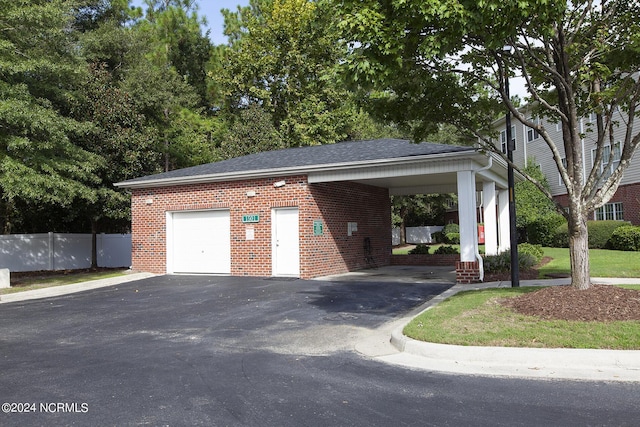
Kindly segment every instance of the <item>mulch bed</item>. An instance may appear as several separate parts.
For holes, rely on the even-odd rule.
[[[501,300],[502,305],[522,314],[548,319],[576,321],[594,321],[601,322],[624,321],[640,321],[640,291],[628,289],[607,285],[593,285],[585,290],[580,290],[569,285],[553,286],[527,293],[514,297]]]
[[[502,305],[522,314],[547,319],[575,321],[596,321],[601,322],[624,321],[640,321],[640,291],[621,288],[616,286],[604,285],[593,285],[585,290],[579,290],[569,285],[548,287],[514,297],[501,300]],[[537,268],[547,263],[552,259],[545,257],[535,268],[519,271],[519,278],[525,280],[538,278],[538,272]],[[485,273],[484,281],[510,281],[510,271],[495,273]],[[554,275],[554,277],[571,277],[568,275]]]

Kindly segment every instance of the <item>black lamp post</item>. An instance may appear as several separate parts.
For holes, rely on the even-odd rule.
[[[515,149],[515,141],[512,140],[511,123],[511,113],[507,106],[506,122],[507,156],[509,160],[508,169],[508,182],[509,204],[510,240],[511,272],[511,287],[519,287],[519,271],[517,241],[516,216],[514,177],[514,170],[512,166],[513,158],[513,152]],[[504,75],[505,93],[507,100],[510,99],[509,86],[509,78],[505,63]],[[512,46],[505,47],[505,52],[511,52]]]

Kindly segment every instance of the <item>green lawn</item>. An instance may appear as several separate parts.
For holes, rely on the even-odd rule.
[[[461,292],[414,318],[404,329],[405,335],[418,340],[438,343],[475,346],[570,348],[621,349],[640,350],[640,322],[635,321],[615,322],[591,322],[542,320],[536,317],[518,314],[498,304],[497,299],[513,296],[538,289],[533,287],[492,289]],[[630,288],[640,290],[640,286],[626,286]]]
[[[617,251],[600,249],[590,249],[590,255],[591,275],[594,277],[640,278],[640,252]],[[544,247],[544,256],[553,258],[552,261],[538,268],[540,278],[552,277],[558,275],[570,275],[569,248],[556,248]],[[411,247],[394,248],[393,254],[407,254]],[[431,245],[430,253],[433,253],[440,245]],[[484,245],[479,246],[480,253],[484,253]],[[456,247],[459,249],[459,245],[452,245]]]
[[[536,317],[521,315],[501,306],[497,301],[500,299],[539,289],[535,287],[524,287],[461,292],[418,316],[406,326],[404,333],[411,338],[431,342],[448,344],[517,347],[583,348],[624,349],[640,350],[640,322],[612,322],[608,323],[542,320]],[[598,277],[640,278],[640,252],[630,252],[590,249],[591,276]],[[544,248],[544,256],[553,259],[538,269],[541,278],[559,274],[570,275],[569,250],[565,248]],[[640,286],[627,286],[631,288],[640,290]]]
[[[411,245],[409,246],[399,247],[392,250],[393,255],[406,255],[415,245]],[[448,245],[450,244],[434,244],[430,245],[430,250],[430,254],[433,254],[439,247],[444,246],[451,246],[455,248],[459,251],[461,246],[458,244]],[[484,245],[480,245],[478,246],[480,254],[484,254]]]
[[[596,277],[640,278],[640,252],[617,251],[600,249],[590,249],[589,254],[590,258],[591,276]],[[538,269],[541,278],[556,274],[561,274],[570,275],[570,270],[569,249],[565,248],[550,248],[544,247],[544,256],[553,258],[552,261]]]

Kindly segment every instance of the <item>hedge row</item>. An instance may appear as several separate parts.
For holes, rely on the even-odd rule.
[[[590,249],[598,249],[613,248],[610,241],[616,229],[623,226],[628,226],[629,222],[608,220],[606,221],[587,221],[588,231],[588,243]],[[567,224],[563,224],[556,229],[553,241],[553,246],[558,247],[569,247],[569,236]]]

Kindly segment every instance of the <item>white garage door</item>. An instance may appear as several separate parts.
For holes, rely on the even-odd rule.
[[[212,211],[177,212],[171,214],[168,226],[171,230],[170,247],[168,251],[169,260],[168,267],[169,273],[197,273],[230,274],[230,216],[229,211],[218,210]]]

